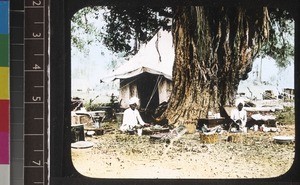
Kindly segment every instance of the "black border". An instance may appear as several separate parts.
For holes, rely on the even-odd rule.
[[[50,124],[50,185],[97,184],[192,184],[253,184],[257,185],[262,184],[300,184],[299,138],[298,111],[299,99],[298,95],[299,87],[299,63],[298,65],[300,44],[299,35],[299,4],[297,0],[208,0],[122,0],[50,0],[50,25],[49,32],[50,36],[49,40],[50,46],[50,87]],[[74,13],[80,9],[89,5],[118,5],[122,6],[157,5],[166,6],[175,5],[186,6],[195,5],[218,6],[222,5],[227,6],[233,6],[240,5],[248,7],[259,7],[263,6],[276,7],[287,10],[294,16],[295,22],[295,92],[296,96],[295,101],[296,125],[296,138],[295,159],[291,169],[285,174],[275,178],[253,179],[196,179],[192,180],[188,179],[173,180],[165,179],[103,179],[91,178],[83,176],[76,171],[72,163],[70,143],[70,127],[71,122],[69,114],[70,110],[71,88],[71,54],[70,31],[70,20]]]

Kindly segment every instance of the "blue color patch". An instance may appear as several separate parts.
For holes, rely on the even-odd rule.
[[[9,1],[0,1],[0,34],[8,34],[9,32]]]

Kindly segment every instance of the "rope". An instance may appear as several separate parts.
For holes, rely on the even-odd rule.
[[[156,91],[158,87],[158,85],[161,81],[162,80],[162,76],[158,76],[155,86],[156,87],[154,87],[149,100],[146,106],[145,110],[147,110],[148,107]]]

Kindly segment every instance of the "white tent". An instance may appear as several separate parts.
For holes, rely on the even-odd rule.
[[[141,108],[155,107],[156,106],[164,101],[168,100],[172,87],[171,81],[172,79],[172,71],[174,59],[174,51],[171,32],[160,30],[154,36],[148,43],[141,46],[139,52],[131,58],[121,66],[114,71],[111,77],[114,79],[120,79],[120,88],[119,99],[121,103],[121,107],[128,107],[127,101],[130,97],[135,96],[140,99],[140,104]]]
[[[147,43],[141,46],[139,52],[117,69],[114,71],[113,76],[116,79],[120,79],[129,78],[145,72],[153,74],[162,75],[171,80],[172,76],[172,71],[174,59],[174,51],[171,32],[159,30],[151,40]]]

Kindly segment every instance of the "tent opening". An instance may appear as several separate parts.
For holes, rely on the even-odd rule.
[[[140,98],[140,106],[142,109],[153,110],[159,105],[159,97],[157,85],[158,76],[156,75],[151,74],[147,73],[143,73],[139,79],[138,77],[137,84],[138,95]]]

